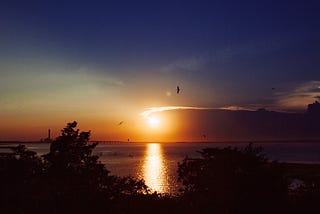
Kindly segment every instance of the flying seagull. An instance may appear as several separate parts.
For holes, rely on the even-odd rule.
[[[178,86],[177,86],[176,92],[178,95],[180,91],[180,87]]]

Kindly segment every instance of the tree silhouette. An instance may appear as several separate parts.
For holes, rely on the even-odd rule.
[[[109,172],[99,160],[98,156],[93,154],[93,150],[98,144],[89,142],[90,136],[90,132],[81,132],[76,128],[78,123],[74,121],[61,130],[61,135],[54,140],[51,144],[49,153],[39,157],[35,152],[28,150],[22,145],[15,147],[10,147],[12,153],[0,154],[0,187],[1,191],[0,196],[0,213],[31,213],[35,212],[54,213],[65,213],[69,212],[74,213],[95,212],[128,213],[133,207],[132,204],[137,204],[134,208],[149,207],[144,202],[158,198],[157,194],[152,193],[142,180],[138,180],[131,177],[121,177],[109,175]]]
[[[109,172],[103,167],[105,166],[98,161],[99,157],[92,154],[93,150],[97,145],[97,143],[89,144],[90,132],[79,132],[79,129],[76,129],[77,123],[75,121],[71,123],[68,123],[66,127],[61,131],[61,136],[57,137],[51,144],[49,153],[43,156],[47,164],[48,170],[54,173],[72,172],[77,174],[81,174],[89,172],[91,170],[95,171],[100,169],[103,175],[108,175]]]
[[[54,140],[51,144],[49,153],[43,156],[45,160],[47,174],[47,181],[50,181],[49,192],[53,192],[53,196],[56,200],[56,203],[61,203],[63,207],[68,207],[75,197],[79,201],[91,202],[95,204],[98,201],[100,201],[99,207],[103,204],[109,204],[111,209],[111,201],[121,200],[126,197],[124,196],[131,195],[147,194],[151,192],[142,180],[137,180],[131,177],[124,177],[110,176],[108,171],[105,167],[105,165],[98,161],[99,157],[97,155],[93,155],[93,151],[97,144],[97,143],[89,143],[90,136],[90,132],[81,132],[77,128],[77,122],[74,121],[61,130],[61,135]],[[76,209],[79,209],[79,205],[77,205]]]
[[[313,103],[308,105],[307,112],[309,114],[313,115],[320,116],[320,103],[317,101],[316,101]]]
[[[212,212],[219,213],[268,213],[276,207],[278,212],[286,197],[287,185],[281,165],[275,162],[269,162],[265,156],[261,154],[261,148],[255,148],[250,144],[242,150],[230,147],[224,148],[207,148],[200,151],[201,157],[195,159],[185,158],[182,163],[179,163],[178,174],[178,179],[185,187],[182,189],[184,202],[188,205],[189,209],[192,209],[197,212],[208,213]]]

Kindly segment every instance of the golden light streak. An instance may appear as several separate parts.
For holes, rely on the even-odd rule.
[[[147,185],[153,190],[159,192],[165,192],[166,188],[168,184],[165,178],[167,173],[166,166],[165,168],[161,147],[162,146],[158,143],[149,143],[151,144],[147,144],[147,147],[145,155],[144,162],[143,172],[144,176],[143,176]]]

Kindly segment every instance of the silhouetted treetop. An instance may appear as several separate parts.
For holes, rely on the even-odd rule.
[[[207,208],[211,208],[205,212],[220,213],[270,213],[273,208],[277,207],[285,196],[287,191],[287,187],[283,172],[281,165],[275,162],[269,162],[267,158],[261,153],[262,149],[260,147],[254,148],[251,144],[242,149],[228,147],[224,148],[207,148],[200,151],[202,158],[185,158],[182,163],[179,163],[178,174],[178,179],[185,186],[182,190],[186,199],[186,203],[190,206],[197,206],[197,212],[201,213]],[[259,210],[267,201],[269,207],[264,210]]]
[[[313,115],[320,116],[320,103],[317,101],[316,101],[313,103],[308,105],[307,112],[309,114]]]
[[[66,127],[61,130],[61,136],[57,137],[51,144],[50,148],[50,152],[44,156],[48,163],[53,166],[69,168],[89,165],[97,162],[98,156],[92,154],[93,149],[97,146],[97,143],[89,143],[90,135],[90,131],[86,132],[80,132],[79,129],[76,129],[77,125],[77,121],[71,122],[73,123],[68,123]]]
[[[109,176],[109,172],[99,160],[98,156],[93,154],[93,150],[98,144],[89,142],[90,136],[90,132],[80,132],[77,128],[77,122],[73,121],[61,130],[61,135],[54,140],[51,144],[49,153],[42,156],[37,156],[36,152],[28,150],[22,145],[10,147],[11,153],[0,154],[0,213],[87,213],[91,212],[102,213],[129,213],[131,207],[127,206],[131,200],[139,203],[140,197],[149,197],[157,198],[157,194],[151,194],[150,190],[143,181],[130,177]],[[139,207],[146,206],[141,201]]]

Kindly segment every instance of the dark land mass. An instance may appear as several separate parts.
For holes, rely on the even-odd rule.
[[[320,164],[318,163],[284,163],[286,169],[286,173],[288,177],[292,177],[304,179],[311,177],[316,177],[320,178]]]

